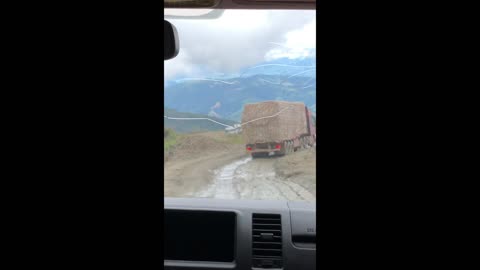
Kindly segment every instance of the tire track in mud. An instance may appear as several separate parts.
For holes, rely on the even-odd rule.
[[[274,167],[275,158],[256,159],[248,158],[237,160],[227,165],[220,168],[214,172],[214,177],[211,184],[202,190],[189,194],[193,197],[230,199],[249,199],[272,200],[306,201],[315,202],[315,196],[306,189],[298,184],[281,178],[276,175]]]
[[[238,198],[238,192],[235,187],[234,183],[236,179],[236,170],[241,166],[251,161],[251,157],[244,159],[235,161],[227,165],[222,167],[214,172],[214,176],[213,183],[208,186],[208,188],[195,193],[194,197],[208,197],[224,199],[234,199]]]

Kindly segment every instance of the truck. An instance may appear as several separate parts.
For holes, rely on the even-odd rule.
[[[282,156],[296,151],[302,148],[312,147],[316,145],[316,131],[311,111],[308,108],[303,102],[271,101],[264,102],[245,104],[242,116],[242,131],[246,144],[246,151],[251,154],[252,158],[273,155]]]

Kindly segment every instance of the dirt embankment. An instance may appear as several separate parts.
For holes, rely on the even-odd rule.
[[[293,182],[301,186],[311,192],[316,197],[316,148],[309,148],[298,151],[282,157],[276,160],[274,164],[274,168],[277,175],[284,180]]]
[[[171,197],[188,196],[188,194],[201,189],[208,185],[213,177],[214,170],[236,160],[247,156],[242,139],[239,135],[229,135],[222,132],[207,132],[205,133],[199,133],[184,135],[179,141],[165,163],[165,169],[164,174],[165,178],[164,187],[164,196]]]

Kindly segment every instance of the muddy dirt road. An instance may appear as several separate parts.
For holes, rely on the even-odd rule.
[[[188,156],[180,153],[165,164],[165,197],[194,197],[232,199],[286,200],[293,201],[305,201],[314,202],[316,197],[315,190],[316,185],[315,172],[315,153],[313,149],[304,150],[282,157],[263,158],[253,159],[245,153],[244,145],[236,145],[223,144],[220,146],[216,144],[216,151],[202,151],[198,153],[192,152],[190,147]],[[209,144],[214,142],[208,137],[201,137],[202,141],[209,140]]]
[[[228,199],[249,199],[272,200],[307,201],[315,201],[315,196],[305,188],[295,182],[283,179],[276,174],[274,166],[276,158],[252,159],[250,156],[233,162],[216,170],[214,176],[213,180],[206,188],[189,194],[191,197],[202,197]]]

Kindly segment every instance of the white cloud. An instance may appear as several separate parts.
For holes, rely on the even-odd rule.
[[[211,107],[212,111],[214,109],[220,108],[221,107],[221,103],[218,101],[214,104],[215,105]]]
[[[226,10],[221,18],[213,20],[170,20],[177,28],[180,41],[180,51],[178,56],[171,60],[165,61],[165,79],[171,79],[178,75],[193,76],[207,72],[212,74],[217,73],[230,73],[235,72],[244,67],[257,64],[267,59],[282,57],[301,57],[310,55],[315,52],[315,12],[300,10],[276,10],[272,11],[262,10]]]
[[[316,20],[315,17],[312,21],[305,25],[300,29],[289,32],[286,35],[286,41],[284,44],[280,44],[276,43],[277,48],[270,50],[266,55],[266,59],[268,60],[286,57],[291,59],[308,57],[315,56],[316,52]]]

